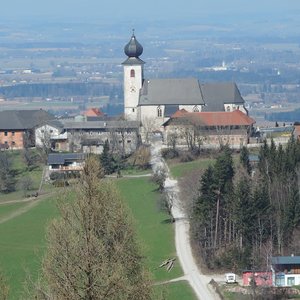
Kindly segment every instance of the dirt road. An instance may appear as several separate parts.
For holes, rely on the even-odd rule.
[[[180,204],[178,182],[170,177],[170,173],[168,167],[162,158],[160,150],[162,146],[161,142],[158,141],[152,144],[151,151],[152,158],[151,160],[153,171],[163,167],[167,173],[167,178],[165,182],[165,191],[171,195],[173,200],[172,214],[175,219],[175,239],[177,255],[181,264],[184,273],[184,277],[191,285],[198,299],[203,300],[219,300],[218,296],[208,284],[212,277],[202,274],[198,268],[192,253],[189,234],[189,223]]]

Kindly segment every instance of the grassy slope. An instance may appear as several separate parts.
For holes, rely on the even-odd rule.
[[[0,205],[0,221],[2,216],[6,216],[10,214],[12,212],[19,208],[20,208],[26,205],[28,203],[12,203],[8,204],[4,204]]]
[[[164,269],[156,268],[164,259],[169,258],[176,257],[174,237],[174,230],[173,225],[167,222],[169,219],[168,215],[159,211],[157,207],[157,200],[159,195],[154,184],[150,183],[149,178],[133,178],[131,179],[122,179],[118,180],[117,184],[131,211],[135,221],[138,236],[141,242],[146,258],[146,262],[149,269],[152,272],[154,281],[163,281],[181,276],[182,270],[177,260],[173,270],[169,273]],[[178,282],[156,287],[155,290],[159,293],[164,292],[167,300],[195,300],[196,298],[191,288],[187,282]]]
[[[171,173],[173,177],[177,178],[182,177],[187,173],[198,168],[198,169],[202,168],[203,169],[207,168],[209,165],[213,165],[215,161],[215,159],[209,158],[203,158],[205,159],[201,159],[185,163],[171,164],[170,167]]]
[[[36,274],[39,268],[42,255],[45,249],[45,229],[47,224],[53,217],[58,215],[54,199],[50,198],[41,202],[30,211],[0,225],[0,265],[9,279],[11,290],[10,299],[18,299],[25,277],[25,269],[29,270],[31,274]],[[162,281],[178,277],[182,275],[182,271],[177,260],[173,270],[169,273],[162,269],[156,268],[165,258],[176,257],[174,242],[174,234],[172,224],[164,221],[169,220],[167,215],[158,211],[156,201],[158,195],[155,190],[155,186],[149,182],[149,178],[133,178],[131,179],[119,179],[117,183],[132,212],[138,235],[141,241],[142,246],[147,262],[149,268],[153,275],[155,281]],[[167,299],[172,299],[177,300],[182,299],[191,300],[195,298],[191,289],[187,282],[179,282],[163,286],[167,294]],[[21,206],[21,204],[7,204],[0,207],[0,215],[5,216]],[[159,287],[158,292],[163,288]]]
[[[161,281],[178,277],[182,275],[182,271],[177,260],[173,270],[169,273],[163,269],[157,268],[164,259],[176,257],[176,253],[174,239],[173,225],[167,222],[170,218],[164,213],[160,212],[157,208],[157,199],[159,195],[155,190],[155,185],[149,182],[149,178],[135,178],[133,179],[122,179],[118,181],[118,186],[128,205],[134,217],[136,225],[138,237],[142,241],[142,245],[147,260],[147,264],[156,281]]]
[[[45,249],[45,229],[46,225],[51,218],[57,214],[57,212],[54,199],[50,198],[39,203],[38,205],[28,212],[0,225],[0,265],[4,271],[9,280],[10,288],[11,292],[10,299],[19,299],[19,295],[25,276],[25,269],[30,270],[30,273],[35,275],[39,267],[42,253]]]

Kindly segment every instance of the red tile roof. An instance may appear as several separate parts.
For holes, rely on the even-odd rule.
[[[187,113],[188,113],[185,109],[181,109],[177,111],[171,116],[171,118],[175,118],[180,117],[186,114]]]
[[[95,108],[91,108],[89,109],[82,114],[85,116],[91,117],[96,116],[102,116],[105,114],[99,110],[101,109]]]
[[[202,124],[204,126],[247,126],[255,124],[255,120],[245,114],[241,110],[237,110],[230,112],[195,112],[191,113],[187,112],[182,112],[182,110],[172,115],[171,119],[184,118],[189,120],[194,123]]]

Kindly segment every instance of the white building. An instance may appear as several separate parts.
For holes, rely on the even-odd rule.
[[[169,119],[172,114],[181,109],[184,109],[189,112],[214,111],[233,111],[238,109],[247,114],[247,111],[244,106],[244,100],[241,96],[236,84],[231,82],[227,83],[200,83],[198,79],[194,78],[168,79],[145,79],[143,75],[144,62],[139,57],[143,52],[143,47],[137,40],[133,32],[130,42],[125,46],[124,51],[128,58],[123,62],[124,70],[124,112],[126,120],[131,120],[140,121],[144,128],[152,126],[154,130],[161,130],[161,125]]]

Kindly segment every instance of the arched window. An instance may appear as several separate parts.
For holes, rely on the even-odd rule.
[[[157,109],[157,115],[158,117],[162,117],[162,110],[160,106],[158,106]]]
[[[199,112],[199,109],[197,105],[196,104],[193,108],[193,112]]]
[[[130,77],[135,77],[135,70],[133,69],[131,69],[130,73]]]
[[[230,112],[230,106],[227,106],[226,111],[229,112]]]

